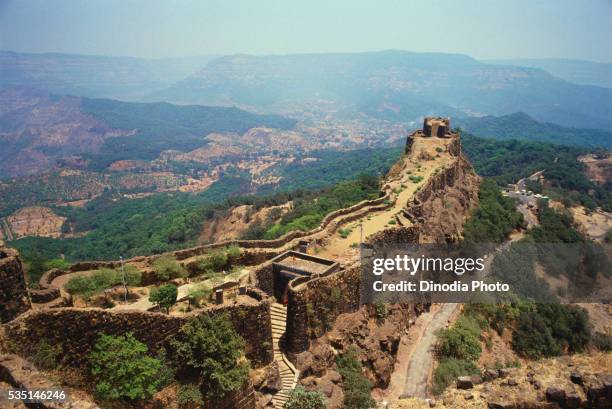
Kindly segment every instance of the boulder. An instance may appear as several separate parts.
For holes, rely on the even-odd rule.
[[[468,376],[462,376],[458,378],[457,379],[457,388],[460,389],[469,389],[473,388],[474,384],[472,377]]]
[[[488,409],[516,409],[516,405],[513,403],[506,400],[501,399],[499,400],[492,400],[487,403],[487,405]]]
[[[570,375],[570,379],[572,383],[579,385],[583,385],[584,380],[581,374],[577,372],[572,372]]]
[[[277,362],[273,362],[266,367],[255,376],[254,376],[252,380],[254,389],[264,394],[274,394],[282,389],[282,383],[280,375],[279,367]]]
[[[499,374],[497,370],[491,369],[486,369],[483,374],[483,376],[484,380],[489,381],[491,381],[497,378],[498,378]]]
[[[546,390],[546,398],[548,401],[555,402],[561,404],[564,402],[566,396],[566,392],[562,389],[557,387],[548,387]]]
[[[507,380],[505,384],[508,386],[517,386],[518,384],[518,383],[515,379],[511,378]]]
[[[568,392],[565,398],[565,401],[564,408],[571,409],[576,409],[580,408],[582,404],[582,400],[578,394],[579,393],[573,392]]]

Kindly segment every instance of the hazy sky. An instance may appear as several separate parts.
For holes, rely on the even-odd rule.
[[[562,57],[612,62],[612,2],[608,0],[371,0],[68,0],[0,0],[0,49],[31,52],[54,52],[151,57],[162,57],[230,53],[275,54],[342,51],[346,52],[397,49],[420,51],[463,53],[479,58]]]

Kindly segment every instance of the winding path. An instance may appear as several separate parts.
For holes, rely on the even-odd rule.
[[[429,376],[435,360],[434,352],[435,344],[437,340],[436,333],[437,331],[446,327],[459,305],[454,303],[446,303],[437,311],[425,329],[411,356],[408,366],[403,396],[408,397],[415,397],[426,398],[428,395],[428,386]]]

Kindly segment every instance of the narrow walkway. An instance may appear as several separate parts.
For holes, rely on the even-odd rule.
[[[403,397],[411,397],[428,398],[428,381],[434,362],[434,349],[437,338],[436,331],[446,327],[449,319],[450,319],[458,306],[458,304],[448,303],[442,306],[431,320],[429,324],[425,329],[421,338],[413,351],[408,367]]]
[[[289,398],[292,391],[296,386],[299,374],[297,370],[282,351],[280,345],[281,338],[284,334],[286,330],[287,311],[286,307],[277,303],[271,304],[271,320],[273,344],[274,359],[278,364],[280,373],[282,388],[272,399],[275,409],[282,409]]]

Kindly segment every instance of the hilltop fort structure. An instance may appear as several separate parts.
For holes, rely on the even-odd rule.
[[[407,136],[405,151],[406,154],[412,153],[414,142],[417,138],[437,138],[452,139],[457,141],[457,146],[459,143],[460,137],[459,133],[452,130],[450,124],[450,118],[438,117],[425,117],[423,121],[423,127],[414,131]],[[450,152],[456,156],[460,155],[460,146]]]
[[[76,368],[83,367],[99,333],[120,334],[130,331],[152,351],[160,350],[180,327],[191,318],[198,315],[227,313],[237,332],[246,340],[246,355],[254,367],[276,372],[280,381],[276,392],[261,392],[256,385],[248,385],[222,402],[213,402],[216,409],[254,409],[264,395],[272,396],[263,407],[282,408],[301,376],[312,376],[320,371],[307,366],[319,361],[303,358],[324,350],[333,355],[329,348],[323,349],[315,343],[330,331],[341,314],[364,314],[375,318],[376,312],[360,304],[360,268],[357,244],[361,242],[441,242],[455,240],[469,212],[477,202],[478,178],[462,153],[459,134],[450,130],[450,118],[425,118],[422,129],[408,135],[405,154],[392,168],[384,181],[379,197],[328,214],[317,228],[310,231],[293,231],[275,240],[232,240],[180,250],[169,253],[194,276],[198,276],[198,258],[218,249],[235,246],[241,249],[234,263],[246,267],[240,278],[213,287],[214,302],[193,311],[168,315],[153,310],[86,308],[74,308],[69,296],[59,289],[56,278],[64,275],[120,266],[119,261],[93,261],[76,263],[66,270],[53,269],[42,275],[38,290],[30,290],[31,310],[20,267],[0,267],[11,290],[0,303],[10,309],[1,317],[5,324],[0,329],[0,347],[3,339],[18,350],[8,351],[25,357],[41,340],[62,346],[64,363]],[[421,304],[394,307],[382,334],[374,332],[361,336],[372,344],[361,344],[362,359],[377,387],[384,387],[388,384],[401,336],[411,321],[427,307]],[[143,272],[143,283],[152,284],[150,270],[159,255],[125,260]],[[339,234],[339,229],[360,223],[362,227],[346,237]],[[335,348],[343,349],[354,343],[348,334],[346,339],[335,339]],[[15,373],[13,368],[0,362],[0,372]],[[346,333],[363,331],[365,327],[356,321],[355,327]],[[343,321],[342,325],[352,325],[350,321]]]

